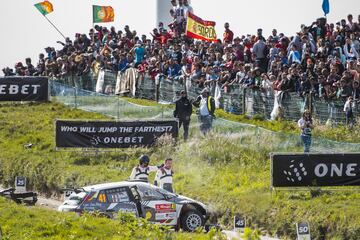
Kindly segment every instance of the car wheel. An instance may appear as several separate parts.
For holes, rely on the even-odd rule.
[[[193,232],[198,228],[203,226],[204,224],[204,219],[202,215],[199,211],[195,210],[190,210],[186,212],[181,219],[181,227],[184,231]]]

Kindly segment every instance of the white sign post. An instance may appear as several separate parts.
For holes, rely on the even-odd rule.
[[[246,222],[245,218],[242,217],[237,215],[237,216],[234,217],[234,229],[235,231],[244,232],[244,230],[246,226]]]
[[[297,240],[311,240],[310,232],[310,228],[308,222],[299,222],[301,223],[296,223],[297,235]]]
[[[26,179],[25,177],[17,176],[15,180],[15,192],[26,192]]]

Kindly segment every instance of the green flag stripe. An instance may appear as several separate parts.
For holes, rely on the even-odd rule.
[[[41,3],[36,4],[34,6],[39,10],[41,14],[45,15],[49,13],[46,11]]]
[[[100,6],[93,5],[93,22],[96,23],[102,22],[103,19],[99,18],[99,14],[97,14],[101,11],[102,7]]]

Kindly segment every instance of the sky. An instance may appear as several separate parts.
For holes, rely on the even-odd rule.
[[[302,23],[310,25],[316,18],[324,16],[321,7],[323,0],[220,0],[191,0],[195,14],[206,20],[215,21],[218,36],[222,36],[224,23],[229,22],[231,28],[237,36],[249,33],[255,34],[257,28],[263,28],[265,36],[269,34],[273,28],[290,36],[297,32]],[[35,66],[38,59],[38,54],[44,51],[45,47],[50,46],[60,48],[56,41],[63,40],[61,35],[52,27],[33,5],[41,1],[27,0],[1,0],[3,12],[0,15],[0,28],[2,32],[0,39],[0,70],[7,66],[13,67],[15,63],[20,61],[24,62],[26,57],[31,57]],[[76,33],[87,33],[92,26],[92,5],[111,5],[115,11],[115,22],[102,24],[109,27],[114,25],[118,30],[129,24],[132,30],[136,30],[140,34],[148,34],[156,25],[156,0],[51,0],[55,11],[47,15],[48,19],[53,22],[64,35],[73,39]],[[359,13],[354,10],[360,9],[360,0],[330,0],[330,13],[327,18],[331,22],[337,22],[351,12],[356,20]]]

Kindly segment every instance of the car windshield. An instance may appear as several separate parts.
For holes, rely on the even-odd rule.
[[[145,201],[158,200],[162,200],[171,199],[177,196],[177,195],[171,193],[158,187],[151,185],[138,185],[137,188],[138,191],[142,200]]]
[[[73,193],[72,196],[71,194],[68,200],[74,201],[77,204],[79,204],[84,198],[87,194],[86,192],[81,192],[77,194]]]
[[[156,192],[157,191],[163,195],[165,195],[163,196],[167,199],[170,199],[178,196],[179,195],[170,192],[161,188],[155,187],[156,188]]]

